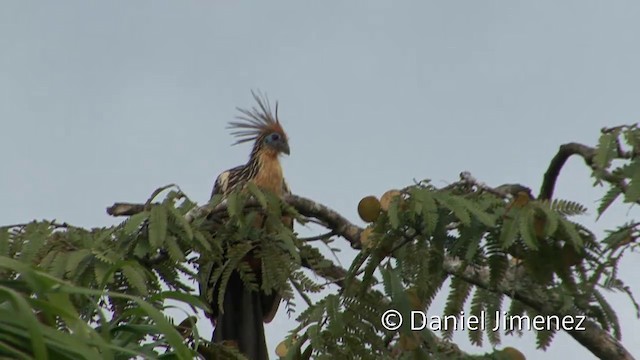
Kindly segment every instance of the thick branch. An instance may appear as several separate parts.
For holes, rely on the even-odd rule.
[[[334,264],[328,266],[320,267],[315,267],[311,266],[307,259],[303,258],[302,261],[302,266],[306,268],[311,270],[319,276],[331,281],[335,284],[340,287],[344,287],[344,280],[348,272],[345,269]]]
[[[294,195],[287,195],[284,200],[293,207],[301,214],[308,217],[316,218],[325,223],[328,228],[332,230],[338,235],[343,237],[350,243],[352,248],[357,249],[361,249],[362,246],[359,239],[363,229],[353,224],[337,212],[321,204],[306,198]]]
[[[502,281],[495,286],[491,286],[489,269],[485,267],[475,269],[470,267],[462,268],[462,262],[454,259],[446,259],[444,265],[445,271],[466,281],[477,286],[496,293],[501,293],[521,302],[545,315],[560,315],[558,310],[563,306],[559,297],[545,291],[537,285],[527,281],[526,277],[518,276],[516,269],[512,268],[506,273]],[[586,319],[583,324],[585,330],[566,330],[571,336],[601,359],[618,359],[633,360],[633,356],[612,336],[595,323]],[[570,316],[576,319],[577,313],[565,312],[561,316]]]
[[[332,230],[335,234],[343,237],[348,240],[353,248],[360,249],[361,247],[359,240],[360,235],[363,229],[353,224],[337,212],[323,205],[306,198],[294,195],[287,195],[283,200],[292,206],[303,216],[320,219],[326,227]],[[120,202],[114,204],[106,209],[107,213],[112,216],[130,216],[144,211],[150,204],[146,204]],[[219,214],[225,213],[227,208],[226,203],[222,202],[211,210],[207,205],[195,208],[186,215],[187,220],[191,221],[194,218],[208,214],[212,216]],[[255,199],[250,199],[245,203],[245,207],[258,207],[259,203]]]
[[[570,156],[577,155],[583,158],[586,165],[592,169],[595,169],[594,158],[596,151],[594,148],[578,143],[569,143],[560,146],[559,150],[552,160],[543,178],[543,182],[540,190],[539,199],[550,199],[552,198],[556,183],[562,168]],[[617,177],[604,169],[599,169],[601,179],[618,188],[624,193],[627,191],[628,185],[624,180]],[[619,149],[617,158],[622,159],[630,158],[630,154],[626,153]]]
[[[543,183],[540,190],[539,199],[551,199],[553,194],[558,177],[562,168],[571,155],[580,155],[584,160],[588,167],[592,167],[593,163],[593,158],[595,154],[595,149],[585,145],[577,143],[569,143],[560,146],[559,150],[552,160],[545,174],[544,173]]]
[[[106,209],[107,214],[117,217],[118,216],[131,216],[144,211],[146,207],[145,208],[145,204],[133,203],[126,203],[123,202],[119,203],[115,203],[111,206]]]

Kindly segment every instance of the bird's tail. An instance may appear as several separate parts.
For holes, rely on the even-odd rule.
[[[238,273],[234,271],[229,279],[224,295],[223,308],[223,313],[218,314],[213,335],[213,343],[229,342],[237,344],[239,351],[245,355],[249,360],[269,360],[265,337],[263,321],[266,307],[270,306],[269,297],[258,291],[248,291]]]

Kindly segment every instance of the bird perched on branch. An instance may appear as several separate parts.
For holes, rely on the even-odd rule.
[[[272,192],[280,196],[291,192],[284,178],[279,156],[290,152],[287,136],[278,120],[278,107],[277,102],[273,113],[266,97],[261,97],[251,92],[258,105],[250,110],[238,109],[241,113],[237,121],[230,122],[230,128],[238,139],[233,145],[253,141],[253,148],[247,163],[225,171],[216,178],[212,196],[220,194],[224,197],[234,190],[241,190],[249,183],[255,184],[258,188]],[[224,342],[234,343],[247,358],[254,360],[268,359],[263,323],[269,323],[274,317],[281,301],[281,296],[275,292],[268,295],[262,291],[250,291],[244,283],[236,270],[231,274],[224,293],[222,312],[218,311],[218,285],[212,277],[216,267],[210,264],[201,268],[200,293],[212,307],[212,313],[208,314],[215,328],[212,341],[217,343]],[[257,273],[257,278],[260,282],[260,259],[252,258],[246,260]],[[292,229],[293,223],[292,218],[282,218],[286,226]],[[265,226],[257,222],[255,226]]]

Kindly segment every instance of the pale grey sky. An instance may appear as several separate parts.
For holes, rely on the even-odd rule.
[[[85,226],[114,224],[103,209],[115,201],[142,201],[158,186],[176,182],[197,202],[207,201],[216,174],[247,159],[249,146],[230,147],[232,140],[224,125],[236,115],[235,106],[252,106],[249,89],[261,89],[280,102],[280,117],[291,139],[291,156],[283,161],[288,180],[295,193],[321,201],[357,222],[356,205],[361,197],[408,184],[414,179],[432,178],[437,185],[456,180],[459,172],[465,170],[491,185],[518,181],[537,190],[547,165],[559,145],[573,140],[595,145],[600,127],[638,121],[640,113],[640,49],[638,45],[640,4],[632,1],[455,1],[247,2],[187,0],[179,1],[52,1],[0,1],[0,152],[4,169],[0,182],[0,223],[7,224],[38,218],[54,218]],[[592,189],[588,171],[578,159],[572,159],[559,180],[556,196],[584,202],[593,212],[602,189]],[[547,353],[536,352],[534,337],[529,334],[522,338],[504,337],[504,346],[517,346],[531,359],[593,358],[568,335],[559,334]],[[622,323],[623,343],[634,355],[640,355],[640,345],[635,341],[640,325],[630,304],[623,296],[610,296]],[[271,350],[294,324],[283,312],[266,329]],[[620,223],[638,212],[620,204],[594,226],[599,231]],[[640,293],[637,254],[631,254],[623,264],[622,274],[635,292]],[[455,336],[466,350],[481,352],[468,344],[466,332]],[[345,246],[345,265],[354,253]],[[200,328],[211,335],[203,317]],[[594,216],[580,219],[590,226]]]

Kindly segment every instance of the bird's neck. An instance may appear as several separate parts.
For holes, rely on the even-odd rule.
[[[273,151],[266,151],[262,150],[253,156],[250,161],[250,166],[255,166],[256,169],[255,174],[252,180],[259,188],[273,192],[278,195],[283,195],[283,186],[284,178],[282,168],[277,153]]]

